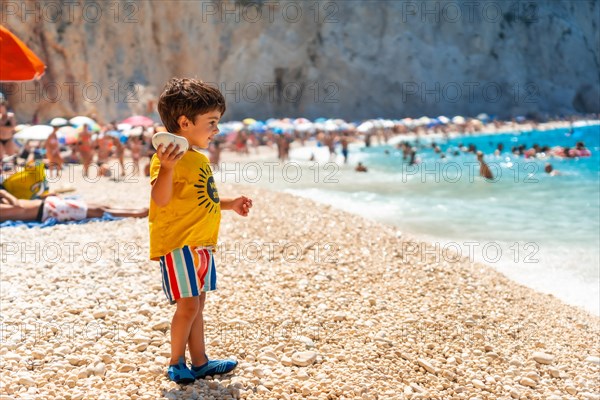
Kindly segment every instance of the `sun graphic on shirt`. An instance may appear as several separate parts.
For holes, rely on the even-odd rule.
[[[199,189],[197,192],[199,195],[198,200],[200,201],[198,205],[199,207],[203,206],[207,209],[209,213],[217,213],[218,208],[219,198],[215,182],[211,174],[210,167],[206,167],[206,169],[200,166],[199,179],[198,177],[199,184],[193,185]]]

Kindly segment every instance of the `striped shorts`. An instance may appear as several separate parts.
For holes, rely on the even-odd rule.
[[[183,246],[183,248],[176,249],[160,258],[163,291],[171,304],[175,304],[177,299],[198,296],[203,292],[216,290],[217,286],[216,283],[217,279],[215,263],[212,248]]]

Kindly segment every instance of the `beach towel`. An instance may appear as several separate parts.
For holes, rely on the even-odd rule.
[[[53,218],[50,218],[44,222],[34,221],[6,221],[0,224],[0,228],[11,227],[21,227],[36,228],[34,227],[44,228],[51,227],[56,225],[69,224],[84,224],[89,222],[108,221],[119,220],[123,217],[115,217],[108,213],[104,213],[103,217],[97,218],[89,218],[77,221],[70,221],[60,222]]]

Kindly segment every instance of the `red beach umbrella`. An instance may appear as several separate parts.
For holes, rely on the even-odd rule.
[[[4,27],[0,24],[0,81],[27,81],[40,78],[43,74],[46,67],[42,61],[20,40]]]
[[[152,126],[155,122],[150,118],[145,116],[135,115],[137,116],[132,116],[120,122],[123,124],[128,124],[132,126],[139,126],[148,127]]]

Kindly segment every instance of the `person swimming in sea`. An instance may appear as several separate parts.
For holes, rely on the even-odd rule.
[[[417,157],[417,149],[416,147],[412,147],[410,150],[410,156],[409,165],[414,165],[420,163],[420,161]]]
[[[559,171],[554,169],[552,165],[550,163],[546,163],[544,170],[545,172],[551,176],[556,176],[561,175],[563,174]]]
[[[498,143],[496,150],[495,149],[494,153],[496,156],[500,156],[502,154],[504,147],[502,143]]]
[[[486,179],[491,180],[495,179],[491,171],[488,166],[483,159],[483,152],[479,151],[477,151],[477,159],[480,165],[480,176],[484,177]]]
[[[368,172],[368,171],[367,167],[362,164],[362,162],[358,162],[358,164],[355,168],[355,171],[358,172]]]

